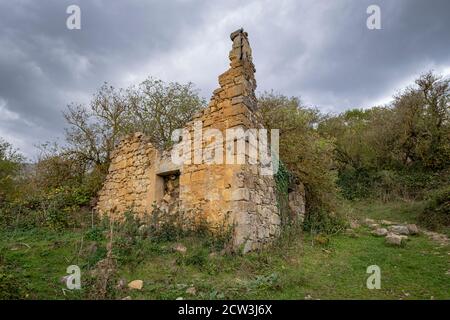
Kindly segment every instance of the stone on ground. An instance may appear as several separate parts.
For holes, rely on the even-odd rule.
[[[388,230],[385,228],[377,228],[376,230],[372,232],[373,235],[378,236],[386,236],[388,234]]]
[[[408,226],[400,225],[395,225],[390,227],[389,226],[389,231],[396,234],[401,235],[409,235],[410,233],[408,228],[406,227]]]
[[[408,224],[407,227],[409,231],[410,234],[415,235],[419,233],[419,229],[418,229],[417,225],[413,224]]]
[[[143,281],[141,280],[133,280],[135,281],[131,281],[128,285],[128,288],[137,290],[141,290],[143,287]]]
[[[395,224],[394,222],[387,220],[382,220],[379,222],[383,225],[385,225],[389,226]]]
[[[407,237],[407,236],[395,234],[393,233],[388,233],[388,234],[385,238],[387,244],[398,246],[400,246],[405,243],[406,243]]]

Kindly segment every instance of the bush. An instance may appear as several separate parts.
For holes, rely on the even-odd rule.
[[[324,210],[316,210],[306,215],[303,227],[305,230],[309,231],[314,234],[322,233],[329,234],[334,234],[344,231],[347,223],[345,219],[342,214],[333,212],[329,212]]]
[[[380,170],[360,168],[356,169],[350,167],[339,172],[337,183],[344,198],[351,200],[364,199],[379,199],[385,201],[389,201],[400,198],[407,200],[415,199],[418,200],[422,199],[428,191],[441,187],[448,179],[449,175],[447,171],[436,172],[428,171],[421,168],[412,168],[397,170]]]
[[[18,273],[14,271],[11,265],[7,263],[4,257],[0,251],[0,300],[12,300],[23,299],[27,297],[26,292],[26,288],[24,287],[25,279],[21,279],[18,277]]]
[[[32,193],[14,201],[4,203],[0,208],[0,227],[5,228],[30,229],[38,227],[47,227],[52,229],[59,230],[70,227],[77,227],[88,223],[88,216],[86,210],[81,209],[88,206],[92,196],[88,190],[82,186],[66,187],[55,188],[45,192]]]
[[[366,198],[370,196],[374,178],[370,171],[363,169],[358,169],[350,168],[345,170],[340,171],[338,175],[337,183],[340,188],[342,195],[347,199],[352,200],[357,199]]]
[[[450,186],[449,186],[440,190],[433,192],[428,199],[427,204],[422,213],[419,215],[418,220],[420,224],[430,229],[434,230],[439,228],[443,226],[450,227]]]

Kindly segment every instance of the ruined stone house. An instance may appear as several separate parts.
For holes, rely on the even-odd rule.
[[[160,151],[153,147],[144,134],[137,133],[122,140],[111,156],[111,163],[105,183],[99,194],[97,209],[101,214],[120,214],[130,209],[139,214],[151,213],[155,205],[168,212],[176,211],[202,219],[212,228],[225,224],[233,226],[233,246],[246,252],[261,248],[280,234],[281,219],[277,202],[275,179],[273,175],[262,175],[260,164],[240,163],[229,164],[221,163],[193,163],[175,164],[171,157],[171,150]],[[198,113],[186,127],[187,132],[193,133],[195,124],[200,122],[202,132],[212,128],[217,129],[222,133],[231,128],[241,128],[245,130],[253,128],[263,128],[256,106],[257,102],[255,94],[256,83],[254,75],[255,71],[247,33],[241,29],[231,33],[232,48],[229,54],[230,68],[219,76],[220,87],[214,91],[208,107]],[[289,205],[293,216],[302,220],[305,212],[304,187],[299,181],[289,187]],[[226,141],[204,139],[200,140],[194,136],[194,141],[188,140],[193,152],[187,150],[189,158],[194,157],[199,148],[206,148],[210,145],[219,144],[226,150],[227,146]],[[246,137],[245,144],[252,144]]]

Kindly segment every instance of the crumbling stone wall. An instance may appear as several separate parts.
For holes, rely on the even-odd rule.
[[[132,210],[136,212],[143,213],[150,211],[155,195],[155,180],[153,177],[155,173],[156,151],[148,140],[143,134],[138,133],[122,140],[111,155],[111,162],[107,176],[102,189],[99,193],[99,198],[97,208],[101,213],[110,213],[121,214],[128,210]]]
[[[150,212],[154,202],[166,210],[178,210],[188,217],[206,221],[212,229],[218,229],[225,224],[234,227],[233,242],[234,248],[246,252],[264,247],[280,234],[281,226],[281,218],[277,204],[275,180],[273,175],[263,175],[261,163],[250,164],[247,155],[244,162],[226,163],[227,152],[241,142],[232,140],[232,145],[227,143],[227,129],[263,129],[261,117],[257,110],[255,70],[247,33],[241,29],[231,34],[232,48],[229,54],[230,68],[219,77],[220,87],[214,91],[208,107],[197,114],[185,128],[194,139],[182,143],[190,143],[191,148],[185,156],[191,160],[191,164],[176,165],[170,160],[171,149],[161,153],[152,147],[143,135],[139,134],[124,140],[118,147],[112,158],[110,172],[100,195],[98,210],[105,213],[114,209],[117,213],[132,206],[138,213]],[[294,215],[302,216],[304,212],[304,188],[299,184],[289,195],[289,203]],[[221,163],[214,163],[214,147],[221,144],[223,152]],[[259,141],[246,136],[244,142],[247,148],[255,148]],[[221,134],[223,140],[206,136],[208,129],[214,129]],[[200,135],[195,133],[197,124],[201,125]]]
[[[235,164],[196,164],[183,166],[180,178],[180,189],[183,209],[207,220],[210,225],[222,225],[225,218],[229,224],[234,225],[234,248],[241,248],[245,252],[261,248],[279,234],[281,221],[276,200],[275,181],[273,176],[265,176],[261,174],[261,164],[237,164],[237,158]],[[208,107],[195,117],[188,127],[192,135],[195,122],[201,121],[203,130],[214,129],[220,130],[224,138],[223,145],[223,151],[227,149],[226,138],[226,130],[239,128],[243,130],[263,128],[257,109],[257,100],[255,95],[256,81],[254,76],[255,68],[252,59],[252,54],[247,35],[243,30],[238,30],[231,35],[233,45],[229,55],[231,68],[219,76],[220,87],[214,91]],[[203,139],[203,143],[196,148],[194,143],[194,153],[208,147],[208,142]],[[222,159],[227,159],[225,153]],[[246,145],[252,143],[247,140]]]

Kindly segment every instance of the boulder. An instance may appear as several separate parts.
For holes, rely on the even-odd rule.
[[[409,232],[411,235],[415,235],[419,233],[419,229],[418,229],[417,225],[413,224],[409,224],[406,226],[409,231]]]
[[[375,220],[368,218],[367,217],[364,221],[364,224],[369,225],[376,223],[375,222]]]
[[[401,235],[409,235],[410,233],[407,227],[403,225],[395,225],[390,227],[389,226],[389,231],[396,234]]]
[[[385,228],[377,228],[376,230],[372,232],[373,235],[378,236],[386,236],[388,234],[388,230]]]
[[[407,238],[407,236],[400,235],[392,233],[388,233],[388,234],[385,238],[387,244],[396,246],[400,246],[404,244],[406,242]]]
[[[387,220],[382,220],[379,222],[383,225],[389,226],[394,224],[394,222]]]
[[[131,281],[128,285],[128,288],[137,290],[141,290],[143,287],[143,281],[141,280],[135,280]]]

